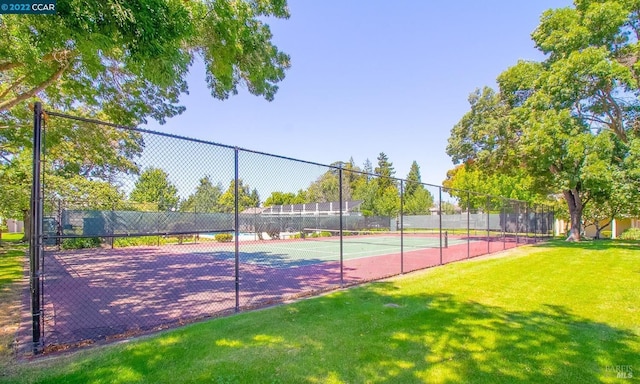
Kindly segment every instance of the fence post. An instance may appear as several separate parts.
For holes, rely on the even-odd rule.
[[[42,126],[42,116],[43,112],[41,102],[36,102],[34,108],[33,156],[32,173],[31,207],[30,240],[30,284],[31,304],[32,326],[32,346],[34,355],[40,353],[43,341],[41,337],[42,332],[41,284],[41,269],[40,262],[42,259],[42,235],[43,207],[42,203],[41,176]]]
[[[515,232],[516,247],[518,246],[519,242],[519,234],[520,226],[519,228],[520,210],[520,204],[518,201],[517,205],[516,218],[516,234]]]
[[[235,251],[234,249],[235,261],[235,311],[239,313],[240,307],[240,287],[239,264],[239,195],[238,197],[239,189],[239,151],[237,147],[234,150],[234,235]]]
[[[503,250],[507,249],[506,248],[506,236],[507,216],[505,210],[506,203],[506,199],[502,197],[501,202],[502,200],[501,215],[502,236],[503,240]]]
[[[343,262],[343,209],[342,205],[343,199],[343,172],[342,165],[341,163],[338,171],[339,175],[339,216],[340,250],[340,287],[344,287],[344,276],[343,271],[344,267]]]
[[[442,187],[440,186],[438,187],[439,193],[439,238],[440,242],[439,253],[439,265],[443,265],[443,251],[442,230]]]
[[[467,195],[467,258],[470,258],[470,208],[471,204],[470,193],[468,190]]]
[[[490,205],[490,196],[487,195],[486,207],[487,217],[487,249],[488,253],[491,253],[490,244],[490,213],[489,209]]]
[[[540,214],[540,234],[541,234],[543,239],[546,237],[544,233],[544,230],[545,232],[547,226],[546,225],[547,219],[544,214],[544,204],[542,204],[541,203],[540,208],[542,211]]]
[[[400,256],[400,264],[401,274],[405,273],[404,272],[404,246],[403,242],[404,238],[404,228],[403,219],[404,213],[403,209],[404,205],[404,181],[400,179],[400,221],[399,219],[400,225],[400,245],[401,249]]]
[[[55,239],[56,248],[59,252],[61,249],[61,236],[63,235],[63,231],[62,222],[63,222],[62,199],[58,198],[57,203],[58,201],[58,206],[56,229],[56,233],[58,237]],[[113,241],[112,243],[112,249],[113,247]]]
[[[533,219],[533,242],[536,243],[538,242],[538,205],[534,203],[535,210],[534,208]]]
[[[526,202],[525,209],[525,216],[524,214],[525,220],[524,219],[525,227],[525,231],[526,237],[525,244],[529,244],[530,239],[529,236],[529,202]]]

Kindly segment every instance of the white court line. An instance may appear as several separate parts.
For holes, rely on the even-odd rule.
[[[276,253],[282,250],[290,256],[291,254],[286,251],[307,252],[318,253],[327,256],[317,256],[312,259],[327,261],[339,261],[339,255],[335,254],[336,249],[335,242],[331,247],[327,246],[326,249],[331,248],[331,251],[326,251],[316,249],[311,249],[283,247],[278,245],[270,245],[273,249],[264,250],[257,246],[256,247],[255,251],[269,253],[267,252]],[[396,253],[400,253],[400,244],[386,248],[376,248],[374,252],[363,250],[365,251],[351,252],[343,252],[343,258],[350,260],[387,255]],[[437,246],[425,246],[410,250],[405,249],[404,252],[414,252],[419,250],[439,248]],[[297,258],[293,258],[290,260],[304,260],[304,257],[299,257]],[[466,243],[466,241],[461,241],[452,245],[456,245]],[[350,257],[354,255],[364,255],[359,257]],[[246,249],[250,247],[246,246],[243,248]],[[436,245],[440,243],[433,243]],[[242,252],[242,246],[240,250]]]

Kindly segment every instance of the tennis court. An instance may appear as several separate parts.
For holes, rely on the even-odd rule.
[[[303,296],[440,264],[440,237],[433,235],[405,235],[401,238],[396,234],[357,235],[343,236],[341,264],[339,237],[330,237],[240,242],[237,263],[234,243],[206,242],[157,246],[89,249],[67,251],[47,250],[44,256],[43,293],[43,331],[51,349],[82,343],[114,339],[242,310],[264,306]],[[448,238],[448,248],[443,248],[443,263],[466,258],[469,244],[476,246],[483,241]],[[28,303],[25,303],[25,324],[29,324]],[[24,337],[28,340],[28,332],[25,327]]]
[[[338,231],[321,230],[324,233],[333,235],[326,237],[307,237],[303,239],[293,239],[274,241],[259,241],[247,242],[241,245],[241,261],[252,264],[274,268],[291,268],[339,260],[340,246],[340,237],[336,234]],[[399,254],[403,249],[404,253],[419,252],[430,249],[438,249],[441,244],[439,234],[405,234],[401,237],[399,232],[395,233],[375,233],[360,231],[346,231],[347,235],[343,236],[342,254],[344,261],[388,255]],[[231,248],[217,252],[202,251],[205,254],[220,259],[235,259],[235,253]],[[451,246],[467,244],[467,239],[448,239],[444,238],[445,246]]]

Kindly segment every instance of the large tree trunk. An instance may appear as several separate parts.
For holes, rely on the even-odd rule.
[[[567,203],[570,215],[571,223],[569,234],[566,240],[569,241],[580,241],[581,229],[582,216],[583,208],[582,200],[579,194],[579,191],[576,187],[575,189],[567,190],[563,191],[564,196]]]

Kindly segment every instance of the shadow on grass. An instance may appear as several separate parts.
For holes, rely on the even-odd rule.
[[[570,242],[558,239],[555,239],[534,245],[535,247],[544,248],[558,248],[577,249],[600,250],[617,249],[640,250],[640,240],[623,240],[617,239],[613,240],[609,239],[589,240],[583,240],[579,242]]]
[[[617,380],[614,366],[631,366],[635,371],[640,369],[638,334],[579,317],[561,306],[544,306],[534,311],[512,311],[471,301],[462,301],[448,294],[403,294],[389,281],[273,309],[192,326],[104,354],[97,358],[89,357],[66,368],[66,373],[47,377],[43,382],[119,382],[128,377],[133,381],[162,382],[175,381],[237,383],[271,382],[284,383],[342,383],[487,382],[521,383],[540,382],[586,383]]]

